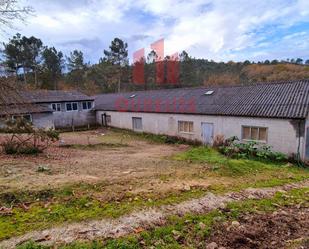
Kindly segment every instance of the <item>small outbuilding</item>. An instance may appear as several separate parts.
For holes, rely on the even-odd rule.
[[[5,105],[0,106],[0,118],[1,116],[0,124],[3,124],[5,119],[22,117],[32,122],[34,126],[44,128],[54,128],[58,129],[88,126],[96,124],[94,106],[94,98],[86,95],[77,91],[65,91],[43,90],[37,90],[35,91],[26,91],[14,93],[14,97],[8,96]]]

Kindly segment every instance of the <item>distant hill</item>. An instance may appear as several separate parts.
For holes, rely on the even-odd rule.
[[[154,82],[154,68],[151,70],[148,69],[153,65],[146,65],[146,74],[145,78],[149,80],[146,81],[146,86],[137,86],[131,83],[124,84],[122,89],[127,90],[154,89],[177,87],[189,87],[215,85],[226,85],[253,84],[259,82],[266,82],[286,80],[297,79],[309,79],[309,65],[300,65],[289,63],[266,64],[258,63],[251,64],[230,62],[226,63],[218,63],[206,60],[192,59],[190,61],[180,62],[180,69],[179,84],[175,85],[167,84],[161,84],[159,85]]]
[[[304,79],[309,78],[309,66],[290,64],[262,65],[264,64],[253,64],[244,66],[237,72],[219,72],[211,74],[208,78],[204,80],[204,85],[213,85],[236,84],[247,84],[259,82],[265,82],[282,80],[297,79]]]

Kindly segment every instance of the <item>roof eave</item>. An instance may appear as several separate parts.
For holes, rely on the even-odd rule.
[[[137,113],[141,113],[164,114],[177,114],[196,115],[215,116],[235,117],[239,117],[258,118],[262,118],[281,119],[289,119],[300,120],[304,120],[308,117],[298,116],[294,116],[296,117],[290,116],[272,116],[252,115],[244,115],[230,114],[232,115],[226,114],[221,114],[203,113],[199,113],[179,112],[161,112],[141,111],[136,111],[126,110],[120,111],[122,110],[117,110],[106,108],[95,108],[92,110],[99,111],[103,111],[120,112]]]

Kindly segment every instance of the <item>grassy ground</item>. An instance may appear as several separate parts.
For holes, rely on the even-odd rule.
[[[166,204],[177,203],[204,195],[207,191],[222,193],[230,191],[237,191],[249,187],[269,187],[303,180],[309,178],[309,171],[290,164],[280,164],[251,160],[239,160],[229,159],[223,156],[215,150],[203,147],[185,147],[162,144],[167,141],[164,137],[145,134],[137,134],[127,131],[111,130],[98,133],[73,133],[65,134],[65,138],[68,144],[65,148],[55,148],[57,153],[70,153],[71,159],[62,166],[58,160],[50,161],[51,168],[50,172],[35,172],[30,178],[34,180],[42,178],[42,186],[36,190],[29,188],[0,191],[0,206],[12,207],[7,213],[0,216],[0,240],[23,234],[32,230],[46,228],[65,223],[100,218],[115,218],[141,208],[148,207],[154,207]],[[84,179],[90,173],[94,174],[98,179],[94,181],[88,181]],[[27,159],[30,165],[36,164],[45,158]],[[58,181],[60,175],[66,178],[57,188],[52,182]],[[11,165],[22,163],[19,158],[10,160]],[[20,166],[19,171],[27,173],[27,168]],[[15,180],[23,181],[23,176],[17,176]],[[75,174],[85,177],[75,179]],[[32,170],[36,170],[36,166],[30,166]]]
[[[149,231],[143,231],[137,234],[123,238],[117,239],[84,243],[79,242],[69,245],[65,245],[59,248],[66,249],[111,248],[196,248],[204,248],[205,244],[203,244],[210,234],[214,225],[219,222],[235,221],[244,213],[249,214],[269,212],[272,212],[281,207],[299,205],[308,207],[309,199],[309,188],[303,188],[290,191],[286,193],[277,193],[272,199],[250,200],[229,203],[224,210],[215,210],[207,214],[196,215],[190,214],[183,217],[174,216],[170,217],[166,225]],[[50,248],[48,247],[40,246],[33,243],[28,243],[17,248],[22,249],[27,249]]]
[[[238,182],[234,183],[230,186],[226,186],[218,184],[210,187],[213,192],[225,192],[229,190],[235,191],[249,187],[271,187],[295,181],[303,180],[309,178],[309,168],[302,168],[292,164],[284,162],[277,163],[269,161],[248,159],[231,159],[226,157],[214,149],[205,147],[195,147],[185,152],[178,154],[173,157],[174,160],[185,161],[189,163],[206,163],[210,165],[209,176],[218,177],[229,177],[238,178]]]
[[[135,210],[147,207],[155,207],[163,205],[177,203],[193,198],[201,197],[205,192],[197,189],[181,193],[171,193],[162,198],[155,195],[135,196],[130,197],[129,195],[120,201],[112,201],[104,203],[90,196],[78,197],[65,197],[49,202],[37,202],[27,207],[21,206],[12,209],[10,213],[7,215],[0,216],[0,239],[4,239],[23,234],[32,230],[48,228],[53,226],[62,224],[65,222],[76,222],[88,219],[103,218],[116,218]]]

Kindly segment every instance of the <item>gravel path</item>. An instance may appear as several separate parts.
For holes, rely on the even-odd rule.
[[[127,235],[137,231],[137,229],[148,229],[152,227],[165,224],[167,217],[174,214],[181,215],[192,212],[193,213],[206,213],[216,208],[223,207],[228,203],[234,201],[239,201],[247,199],[259,199],[272,197],[275,193],[280,191],[282,192],[304,187],[309,187],[309,180],[301,182],[283,185],[278,187],[254,189],[252,188],[246,189],[240,192],[230,193],[222,195],[216,195],[209,193],[201,198],[190,200],[179,204],[162,206],[161,208],[149,209],[132,213],[117,219],[105,219],[93,221],[86,221],[78,223],[69,224],[40,231],[36,231],[30,232],[22,236],[13,238],[0,242],[0,248],[15,248],[15,246],[31,240],[47,245],[70,243],[79,240],[92,240],[96,238],[115,238]]]

